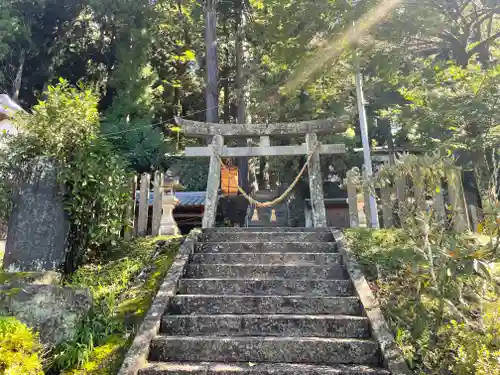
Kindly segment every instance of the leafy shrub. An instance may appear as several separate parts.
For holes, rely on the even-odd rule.
[[[447,348],[450,354],[454,359],[449,367],[453,374],[460,375],[468,375],[472,374],[479,375],[485,375],[500,374],[500,339],[498,335],[500,327],[500,316],[496,315],[494,320],[489,318],[483,332],[473,330],[465,324],[453,321],[443,330],[444,340],[448,343]]]
[[[500,302],[495,271],[484,273],[478,264],[485,259],[491,261],[486,245],[479,244],[468,236],[449,233],[441,236],[431,233],[433,254],[437,278],[430,277],[428,261],[419,248],[419,239],[412,235],[412,231],[397,229],[373,230],[357,229],[347,231],[347,239],[362,266],[374,291],[381,303],[384,314],[409,365],[415,374],[456,375],[487,375],[500,374]]]
[[[128,187],[128,177],[123,163],[118,156],[113,153],[110,146],[101,140],[75,151],[61,174],[61,180],[66,187],[65,208],[69,215],[71,223],[69,238],[69,251],[66,268],[70,271],[87,262],[89,258],[102,257],[102,252],[114,244],[125,224],[124,220],[127,207],[131,202]]]
[[[42,347],[39,342],[37,335],[32,332],[27,326],[12,317],[8,317],[0,316],[0,375],[43,375],[41,359],[40,360]]]
[[[59,167],[59,181],[65,192],[64,201],[70,222],[66,268],[68,274],[114,242],[126,224],[124,214],[130,199],[128,190],[126,166],[113,152],[111,146],[103,140],[100,133],[99,116],[97,108],[98,99],[92,90],[81,87],[72,87],[62,78],[57,86],[48,86],[47,99],[34,106],[31,113],[20,113],[12,120],[20,131],[19,135],[6,137],[6,147],[0,160],[0,202],[4,202],[12,193],[15,182],[26,177],[30,161],[41,156],[50,157]]]

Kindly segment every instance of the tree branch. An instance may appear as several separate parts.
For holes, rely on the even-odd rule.
[[[498,38],[500,38],[500,32],[497,32],[497,33],[482,41],[478,44],[473,47],[469,52],[468,50],[468,56],[470,57],[480,50],[482,46],[491,42]]]

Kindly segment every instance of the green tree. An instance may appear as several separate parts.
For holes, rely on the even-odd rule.
[[[19,135],[6,138],[6,146],[2,151],[2,161],[0,175],[11,177],[17,173],[21,179],[29,172],[28,168],[30,161],[41,156],[50,158],[59,168],[59,179],[64,195],[64,202],[70,223],[70,228],[67,245],[66,272],[71,272],[91,257],[104,250],[117,239],[125,225],[125,211],[129,203],[128,176],[124,164],[101,136],[97,106],[98,99],[92,90],[72,87],[62,78],[57,86],[49,86],[45,99],[32,108],[32,113],[20,113],[13,122],[20,131]],[[2,179],[2,190],[7,193],[13,190],[4,187],[10,179]]]

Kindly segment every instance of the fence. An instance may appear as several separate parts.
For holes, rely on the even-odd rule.
[[[164,185],[164,172],[158,171],[152,174],[146,173],[140,174],[134,177],[130,183],[131,197],[133,204],[130,205],[130,212],[128,212],[129,228],[125,233],[125,237],[129,238],[133,236],[144,236],[149,235],[158,236],[160,229],[163,207]]]
[[[366,176],[360,177],[358,169],[354,168],[347,173],[346,184],[347,184],[350,227],[355,228],[360,227],[360,211],[363,210],[368,228],[372,227],[369,202],[370,196],[374,191],[377,199],[379,211],[377,215],[381,220],[380,227],[389,228],[397,226],[399,222],[404,222],[409,214],[407,207],[411,203],[419,210],[425,211],[431,209],[437,217],[443,224],[448,223],[452,225],[454,230],[458,232],[468,231],[472,228],[477,231],[478,221],[477,208],[473,205],[467,207],[462,180],[461,171],[456,168],[446,170],[446,178],[441,182],[441,186],[434,190],[431,196],[426,194],[425,182],[421,181],[417,185],[408,178],[403,178],[393,181],[391,185],[376,189],[368,189]],[[359,203],[358,197],[364,201]]]

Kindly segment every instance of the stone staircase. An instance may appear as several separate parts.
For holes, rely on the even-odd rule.
[[[226,229],[220,228],[204,232],[179,284],[178,294],[172,298],[162,319],[160,333],[151,342],[148,365],[139,371],[140,375],[364,375],[390,375],[383,369],[379,345],[371,337],[368,318],[364,317],[361,304],[354,291],[330,232],[313,230],[266,228]]]

